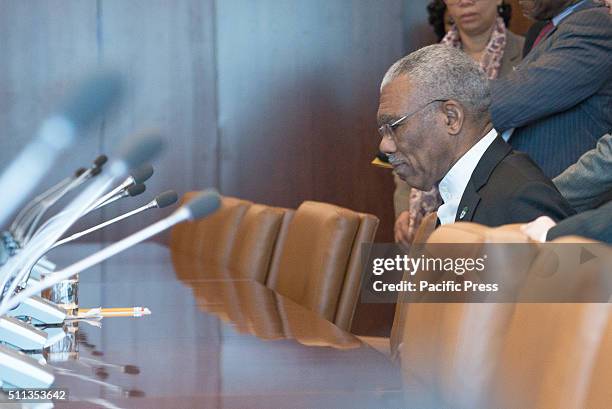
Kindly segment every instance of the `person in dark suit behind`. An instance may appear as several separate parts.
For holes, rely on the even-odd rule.
[[[522,227],[523,231],[533,239],[537,241],[545,241],[568,235],[578,235],[612,244],[612,134],[607,134],[600,138],[596,148],[584,154],[577,163],[573,165],[552,181],[562,194],[579,213],[558,223],[545,216],[541,217]]]
[[[492,98],[491,113],[493,125],[515,149],[528,153],[549,177],[553,177],[578,160],[581,155],[595,146],[597,139],[612,127],[612,116],[610,110],[612,103],[612,19],[605,6],[590,0],[526,0],[519,2],[525,14],[537,20],[548,20],[547,24],[540,32],[533,47],[514,72],[504,77],[491,81]]]
[[[529,221],[544,214],[558,221],[574,213],[572,208],[538,167],[527,155],[516,152],[498,136],[491,124],[488,110],[490,103],[490,90],[487,78],[472,59],[460,50],[442,45],[433,45],[421,49],[401,59],[390,68],[382,81],[378,120],[381,137],[380,150],[387,154],[396,174],[411,186],[421,190],[428,190],[437,184],[444,202],[438,211],[439,223],[446,224],[456,221],[471,221],[490,226]]]

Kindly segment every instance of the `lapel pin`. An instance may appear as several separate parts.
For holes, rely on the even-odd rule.
[[[464,218],[468,211],[469,210],[467,206],[465,206],[462,210],[460,215],[459,218],[461,221]]]

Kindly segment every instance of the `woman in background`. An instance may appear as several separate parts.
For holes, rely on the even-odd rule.
[[[443,44],[462,49],[478,63],[489,79],[495,79],[512,71],[522,58],[524,39],[507,29],[511,14],[511,6],[503,0],[434,0],[428,5],[429,21]],[[394,230],[396,242],[407,246],[412,242],[414,235],[424,216],[436,210],[442,203],[437,187],[427,192],[411,189],[407,184],[396,177],[396,188],[394,196],[396,219]]]

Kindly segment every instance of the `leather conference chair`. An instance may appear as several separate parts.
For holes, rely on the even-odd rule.
[[[602,341],[609,330],[610,305],[589,303],[574,304],[544,303],[489,303],[485,304],[413,304],[408,307],[399,350],[408,394],[417,407],[444,407],[463,408],[486,407],[523,408],[556,408],[601,407],[588,402],[610,402],[609,385],[594,383],[612,372],[596,359],[598,351],[606,348]],[[518,247],[522,257],[502,258],[496,269],[503,270],[503,264],[512,264],[512,269],[503,273],[525,275],[517,283],[516,300],[526,300],[552,286],[555,296],[599,296],[612,293],[608,263],[579,263],[581,246],[565,247],[551,250],[551,245],[530,244]],[[483,242],[526,242],[518,229],[506,226],[492,229],[470,224],[456,224],[438,229],[427,242],[444,243],[460,237],[474,241],[480,229],[484,235]],[[553,244],[574,243],[590,244],[588,249],[600,257],[610,257],[610,247],[574,237],[557,239]],[[569,264],[573,274],[562,279],[566,286],[554,285],[555,275],[560,275]]]
[[[391,348],[395,351],[397,350],[397,341],[401,336],[401,332],[400,328],[403,328],[403,321],[406,308],[401,299],[396,305],[393,323],[390,337],[360,336],[358,338],[375,349],[387,356],[391,356]],[[416,232],[413,240],[413,244],[421,244],[426,242],[435,229],[437,220],[437,212],[433,212],[424,217]],[[394,340],[394,344],[393,349],[391,346],[391,340]]]
[[[604,406],[585,405],[585,399],[590,385],[595,379],[592,372],[597,360],[597,353],[605,334],[610,315],[610,305],[589,303],[546,303],[530,304],[517,304],[512,319],[507,328],[502,347],[495,362],[496,369],[491,373],[488,395],[483,407],[524,408],[544,409],[549,408],[588,408],[609,407],[610,401]],[[606,389],[610,389],[608,377]]]
[[[495,368],[495,363],[503,344],[504,336],[514,312],[514,303],[469,303],[413,302],[400,304],[398,308],[402,315],[395,323],[392,333],[392,357],[401,361],[407,395],[416,407],[440,407],[469,408],[480,407],[487,394],[488,383]],[[439,227],[429,237],[426,244],[431,251],[444,251],[444,244],[469,244],[464,248],[474,256],[488,254],[487,269],[506,275],[526,276],[533,260],[538,253],[536,244],[530,243],[528,238],[520,232],[498,228],[491,228],[471,223],[457,223]],[[497,243],[516,243],[517,254],[507,246],[498,246]]]
[[[378,225],[378,219],[373,216],[356,212],[330,204],[306,201],[295,212],[292,219],[279,235],[279,243],[268,275],[267,286],[301,305],[314,311],[343,329],[349,330],[357,302],[361,280],[360,271],[361,243],[372,242]]]
[[[184,253],[194,258],[202,268],[194,272],[194,278],[213,278],[219,275],[226,274],[231,252],[238,232],[238,228],[244,216],[252,203],[248,201],[230,197],[222,197],[221,206],[219,210],[207,217],[197,221],[181,223],[173,228],[171,232],[170,245],[172,252]],[[190,192],[183,197],[183,202],[191,200],[198,192]]]
[[[435,230],[437,221],[437,212],[434,212],[424,217],[416,232],[414,238],[413,243],[418,244],[425,243],[429,237],[433,232]]]
[[[251,279],[265,283],[270,266],[273,252],[283,221],[290,220],[293,210],[266,206],[259,204],[253,204],[247,210],[238,226],[237,235],[229,257],[228,268],[233,277]]]
[[[612,290],[612,281],[610,277],[612,261],[612,251],[608,245],[574,236],[558,238],[550,244],[543,245],[529,272],[522,298],[536,293],[546,295],[545,291],[572,301],[572,296],[576,303],[518,303],[504,340],[504,344],[493,379],[487,403],[489,407],[572,408],[591,408],[608,407],[612,401],[610,378],[612,374],[611,336],[612,326],[612,306],[607,302]],[[584,251],[588,252],[589,258],[583,258]]]
[[[589,377],[590,382],[588,388],[582,407],[589,408],[604,408],[609,406],[612,401],[612,389],[610,386],[610,379],[612,379],[612,314],[608,316],[608,321],[595,356],[592,372]]]

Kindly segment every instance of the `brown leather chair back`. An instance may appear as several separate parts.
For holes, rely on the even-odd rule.
[[[612,348],[605,346],[606,339],[611,340],[610,304],[503,303],[471,304],[412,304],[406,307],[402,337],[398,346],[408,394],[416,407],[438,407],[471,408],[475,407],[542,408],[608,407],[612,395],[607,381],[612,373],[612,365],[603,364],[596,356],[609,356]],[[558,260],[550,255],[550,246],[532,243],[514,226],[491,228],[465,223],[458,223],[440,228],[430,236],[428,243],[471,242],[483,246],[493,242],[528,243],[521,257],[502,258],[498,267],[502,273],[524,275],[518,286],[518,297],[523,296],[535,287],[550,284],[538,279],[544,274],[560,274],[554,270],[561,264],[568,265],[568,260]],[[564,289],[569,297],[574,292],[593,291],[593,279],[599,279],[599,286],[612,288],[606,275],[590,270],[594,263],[585,263],[573,269],[577,280]],[[569,247],[560,256],[578,257]],[[577,243],[578,238],[561,238],[557,242]],[[603,256],[610,250],[602,245],[598,255]],[[504,263],[513,267],[503,272]]]
[[[337,315],[344,326],[351,319],[357,297],[359,282],[357,262],[351,265],[351,255],[354,249],[362,240],[373,236],[376,225],[374,216],[363,216],[353,211],[329,204],[309,201],[305,201],[296,211],[291,220],[279,237],[280,245],[268,275],[267,285],[281,294],[318,313],[328,320],[333,322]],[[364,219],[363,230],[359,230]],[[358,258],[358,249],[354,255]],[[347,271],[350,276],[347,280]]]
[[[457,303],[410,303],[397,306],[401,315],[395,321],[391,340],[392,356],[401,360],[406,388],[415,397],[415,406],[468,408],[478,407],[487,391],[487,383],[502,344],[508,323],[513,314],[514,304],[487,303],[483,304]],[[474,254],[485,254],[497,251],[493,243],[529,243],[528,238],[520,233],[482,226],[471,223],[456,223],[451,225],[441,226],[432,233],[427,241],[427,245],[448,243],[455,244],[467,243],[473,246]],[[503,274],[516,274],[517,263],[512,256],[506,257],[502,253],[496,257],[489,257],[487,264]],[[522,255],[522,274],[527,274],[531,259],[537,255],[537,246],[533,244]],[[499,262],[493,267],[488,264],[495,261]]]
[[[217,268],[221,271],[227,267],[231,251],[241,221],[252,202],[230,197],[223,197],[218,211],[203,219],[191,222],[184,222],[174,227],[171,232],[170,246],[173,251],[186,253],[196,258],[204,265],[212,269]],[[198,192],[191,192],[184,195],[183,202],[190,201]]]
[[[610,304],[564,304],[542,303],[540,304],[517,304],[511,321],[508,326],[501,350],[497,359],[495,371],[490,375],[489,395],[483,407],[531,408],[537,409],[558,408],[584,408],[609,407],[610,401],[604,406],[585,405],[584,401],[593,378],[592,371],[596,361],[597,353],[605,332],[610,310]]]
[[[345,278],[337,308],[334,323],[339,327],[347,331],[350,331],[351,326],[357,305],[361,287],[361,276],[363,268],[363,262],[362,257],[364,249],[363,243],[373,243],[379,223],[379,219],[369,214],[358,213],[360,220],[360,224],[354,240]]]
[[[608,321],[606,326],[593,363],[593,369],[589,377],[589,386],[582,407],[589,408],[604,408],[609,406],[612,401],[612,389],[610,386],[610,381],[612,378],[612,313],[609,312]],[[609,307],[611,304],[604,304]]]
[[[228,266],[232,276],[251,279],[265,283],[277,237],[279,233],[283,219],[287,209],[271,207],[259,204],[253,204],[247,210],[238,227],[237,237],[232,248]]]
[[[424,217],[416,231],[413,243],[425,243],[431,234],[432,234],[436,227],[437,219],[437,212],[433,212]]]
[[[550,408],[584,408],[607,407],[612,400],[610,377],[612,373],[610,341],[612,328],[610,303],[564,303],[517,304],[512,321],[507,332],[487,404],[492,407],[503,407],[504,403],[511,402],[517,407]],[[559,297],[569,298],[575,296],[577,301],[606,298],[612,293],[612,281],[610,277],[612,258],[610,247],[590,240],[569,236],[556,239],[551,244],[541,245],[540,251],[530,270],[522,294],[539,290],[538,294],[548,291]],[[581,259],[585,249],[596,261]]]

